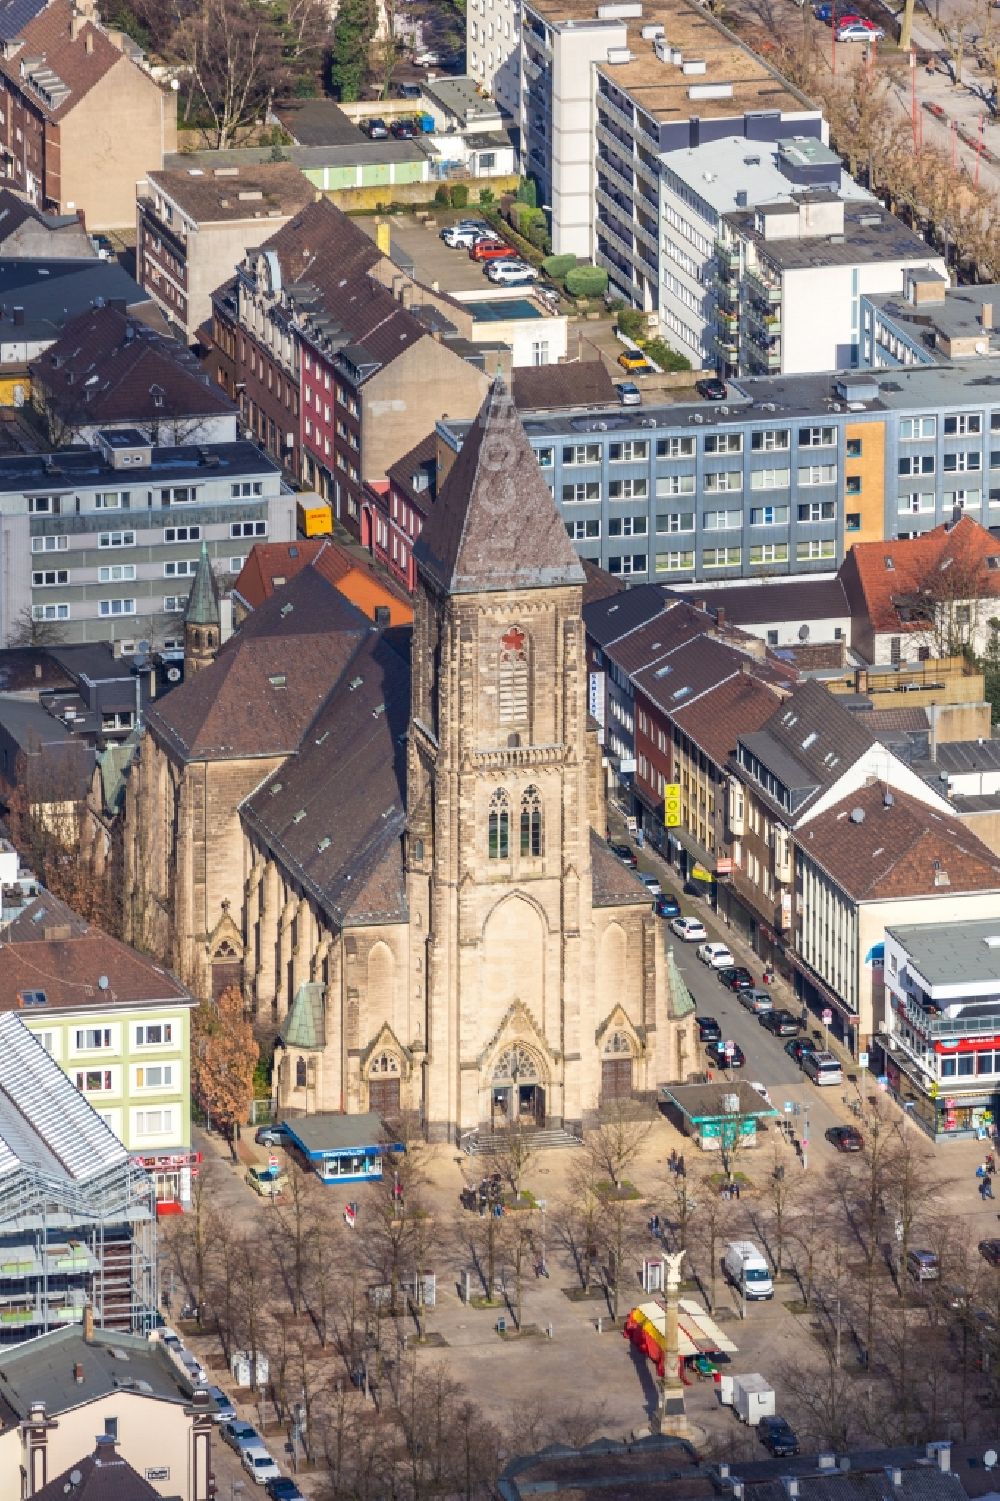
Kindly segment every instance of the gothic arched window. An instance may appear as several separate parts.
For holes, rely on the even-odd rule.
[[[307,1067],[306,1060],[300,1056],[296,1061],[296,1088],[302,1088],[306,1087],[307,1081]]]
[[[509,855],[509,827],[510,817],[508,795],[503,789],[498,789],[492,796],[489,808],[488,827],[488,853],[490,859],[507,859]]]
[[[633,1051],[631,1040],[624,1031],[616,1031],[610,1037],[605,1046],[604,1052],[609,1055],[631,1056]]]
[[[516,626],[512,626],[501,636],[498,669],[498,708],[499,722],[503,725],[525,723],[528,718],[528,644],[525,632]]]
[[[392,1054],[383,1051],[373,1062],[370,1069],[371,1076],[381,1076],[397,1075],[399,1071],[399,1060]]]
[[[532,785],[525,789],[521,799],[520,820],[520,849],[522,856],[540,856],[542,852],[542,821],[541,800],[538,788]]]

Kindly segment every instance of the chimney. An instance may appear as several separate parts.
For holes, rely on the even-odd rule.
[[[826,1471],[836,1469],[836,1455],[828,1451],[820,1453],[817,1457],[818,1469]]]
[[[799,1482],[796,1477],[788,1476],[782,1476],[781,1482],[786,1495],[790,1501],[796,1501],[799,1496]]]
[[[408,309],[412,306],[413,296],[413,286],[411,282],[405,281],[401,289],[400,301],[403,307]]]
[[[47,1410],[45,1402],[37,1399],[30,1401],[29,1412],[29,1422],[39,1424],[46,1422]]]
[[[725,626],[726,622],[726,612],[724,607],[717,607],[715,613],[716,625],[721,628]]]
[[[94,46],[92,30],[88,30],[85,39],[85,48],[88,55],[93,53]]]
[[[390,625],[391,616],[390,607],[382,605],[376,605],[374,612],[374,620],[377,627],[386,628]]]
[[[24,307],[15,306],[12,310],[12,319],[15,326],[23,326],[25,319]]]
[[[943,1473],[950,1472],[951,1452],[951,1441],[935,1441],[927,1443],[925,1452],[928,1459],[936,1459],[939,1470]]]
[[[76,1384],[81,1385],[84,1383],[84,1368],[82,1363],[76,1362],[73,1367],[73,1377]]]
[[[886,1477],[893,1489],[898,1490],[902,1485],[902,1469],[894,1466],[888,1466],[885,1471]]]
[[[98,1468],[102,1463],[110,1463],[117,1457],[116,1438],[108,1432],[96,1435],[95,1460]]]
[[[868,690],[868,673],[866,669],[860,668],[856,670],[855,679],[855,692],[858,694],[865,694]]]
[[[993,308],[991,303],[984,301],[981,306],[981,325],[984,330],[992,330],[993,326]]]
[[[84,1307],[83,1320],[83,1335],[85,1343],[92,1343],[94,1338],[94,1316],[92,1303],[88,1302]]]
[[[730,1474],[730,1465],[724,1462],[719,1464],[718,1469],[719,1475],[721,1479],[728,1479]]]
[[[744,1501],[745,1489],[745,1484],[742,1479],[734,1477],[732,1480],[732,1485],[733,1501]]]
[[[389,222],[385,219],[381,218],[376,221],[376,245],[381,254],[387,257],[390,255],[390,229]]]

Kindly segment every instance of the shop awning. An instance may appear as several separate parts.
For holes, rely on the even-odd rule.
[[[681,1298],[678,1304],[678,1335],[679,1359],[684,1360],[700,1354],[735,1354],[738,1348],[721,1330],[708,1313],[692,1300]],[[624,1335],[656,1363],[658,1373],[663,1375],[665,1302],[658,1298],[633,1308],[626,1319]]]

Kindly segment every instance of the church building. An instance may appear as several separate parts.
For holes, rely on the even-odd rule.
[[[587,1126],[603,1104],[680,1079],[697,1066],[690,998],[673,976],[663,929],[644,886],[607,846],[601,749],[588,710],[582,599],[584,574],[505,388],[497,380],[445,481],[415,550],[418,577],[413,628],[376,629],[339,611],[338,649],[331,649],[320,702],[279,754],[277,731],[256,758],[233,726],[228,769],[197,768],[186,828],[163,789],[181,788],[194,771],[170,719],[185,718],[184,696],[224,687],[241,634],[162,704],[151,721],[129,792],[126,844],[134,868],[163,872],[156,904],[185,919],[170,941],[207,984],[216,963],[239,964],[248,1005],[261,1023],[277,1028],[277,1090],[282,1111],[415,1112],[432,1140],[514,1121]],[[304,571],[247,622],[266,645],[269,685],[305,623],[306,602],[291,596]],[[208,787],[230,805],[206,806]],[[214,854],[208,830],[224,831]],[[185,889],[201,876],[198,901]]]

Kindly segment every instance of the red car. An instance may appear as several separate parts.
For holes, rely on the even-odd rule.
[[[470,258],[474,261],[481,262],[504,258],[511,258],[513,254],[509,245],[505,242],[498,240],[484,240],[473,245],[469,251]]]

